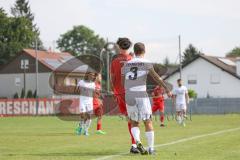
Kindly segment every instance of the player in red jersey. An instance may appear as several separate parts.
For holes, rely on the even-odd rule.
[[[122,86],[121,74],[121,70],[124,64],[124,62],[128,61],[132,59],[132,56],[130,56],[128,50],[131,46],[132,45],[131,41],[127,38],[120,38],[117,40],[117,44],[119,48],[119,54],[114,57],[111,63],[111,73],[110,71],[111,77],[112,87],[115,97],[116,100],[118,104],[120,112],[124,115],[127,116],[127,112],[125,98],[125,90],[123,84]],[[128,123],[128,127],[131,138],[132,144],[132,146],[130,150],[130,153],[139,153],[139,151],[137,148],[136,143],[132,135],[131,130],[131,124],[129,120]]]
[[[160,112],[160,127],[164,127],[165,126],[164,123],[164,95],[163,97],[165,90],[164,92],[164,88],[162,86],[158,86],[158,84],[154,89],[152,93],[153,101],[152,111],[153,113],[157,111],[158,109]]]
[[[103,131],[102,130],[102,122],[103,108],[103,104],[100,98],[101,84],[101,74],[99,74],[96,76],[95,87],[96,91],[93,99],[93,107],[95,116],[97,116],[97,129],[96,133],[98,134],[102,134],[103,135],[107,133]]]

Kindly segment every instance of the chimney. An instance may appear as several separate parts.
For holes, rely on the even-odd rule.
[[[239,77],[240,77],[240,57],[238,57],[236,61],[236,72]]]

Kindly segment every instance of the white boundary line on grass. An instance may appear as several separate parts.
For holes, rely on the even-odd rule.
[[[155,145],[155,148],[159,148],[162,147],[176,144],[184,142],[193,140],[206,137],[211,136],[217,135],[229,132],[231,132],[235,131],[240,130],[240,126],[239,128],[228,129],[215,132],[199,135],[187,138],[185,138],[174,141],[167,143]],[[129,154],[129,152],[126,152],[122,153],[118,153],[120,154],[106,156],[95,159],[96,160],[104,160],[111,159],[115,157],[122,156],[120,155],[125,155]]]

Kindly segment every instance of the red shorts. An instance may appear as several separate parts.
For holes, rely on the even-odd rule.
[[[94,98],[93,104],[93,108],[95,116],[97,116],[98,117],[103,115],[103,105],[101,100],[96,98],[95,100]]]
[[[125,94],[123,94],[115,96],[116,100],[118,104],[120,113],[126,116],[127,116],[127,112],[125,98]]]
[[[96,99],[93,100],[93,108],[94,110],[100,106],[102,106],[102,101],[101,100],[96,98]]]
[[[152,107],[152,111],[153,113],[157,111],[158,109],[160,112],[164,112],[164,101],[157,101],[159,102],[154,102]]]
[[[99,117],[103,115],[103,110],[102,106],[100,106],[96,108],[95,107],[94,112],[95,116]]]

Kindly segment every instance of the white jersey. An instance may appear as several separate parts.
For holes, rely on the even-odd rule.
[[[147,76],[149,72],[150,69],[153,68],[152,64],[147,60],[143,58],[137,57],[136,57],[131,60],[126,63],[125,63],[123,68],[122,73],[125,77],[125,81],[124,85],[126,93],[125,94],[125,98],[127,109],[127,111],[129,119],[136,121],[145,120],[147,120],[151,118],[152,112],[150,100],[146,91],[146,86]]]
[[[85,112],[91,112],[93,109],[93,96],[95,88],[95,82],[89,82],[82,80],[80,80],[77,85],[80,89],[80,99],[79,97],[80,103],[79,104],[80,113]]]
[[[134,58],[126,63],[123,68],[123,73],[125,76],[125,88],[126,90],[135,91],[146,91],[146,82],[149,71],[153,66],[152,66],[151,62],[143,58],[137,57]]]
[[[176,104],[179,105],[186,105],[186,99],[185,95],[188,94],[188,91],[186,87],[184,86],[180,86],[182,87],[178,87],[173,90],[173,95],[177,96],[176,97]]]

